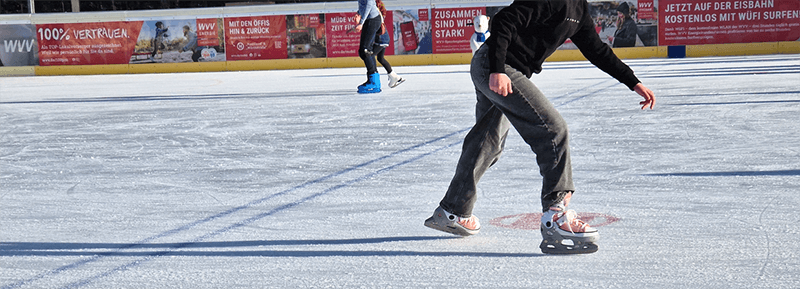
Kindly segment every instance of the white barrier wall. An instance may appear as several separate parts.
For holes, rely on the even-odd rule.
[[[9,15],[0,15],[0,75],[83,73],[122,73],[293,68],[358,66],[357,51],[359,34],[347,32],[356,24],[353,17],[358,2],[343,2],[221,7],[216,8]],[[617,49],[622,57],[658,57],[691,55],[696,46],[723,45],[724,50],[736,53],[797,53],[800,36],[800,0],[729,1],[714,0],[701,3],[694,0],[627,0],[623,1],[590,1],[590,7],[600,38],[613,47],[620,47],[619,28],[625,18],[631,18],[637,31],[627,46],[639,47]],[[512,1],[479,1],[461,0],[417,1],[385,0],[387,31],[392,41],[386,52],[399,65],[467,63],[470,55],[469,39],[474,30],[466,24],[477,14],[492,15]],[[552,59],[582,59],[568,41]]]

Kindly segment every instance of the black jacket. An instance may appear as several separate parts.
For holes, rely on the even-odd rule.
[[[492,19],[491,30],[492,34],[484,45],[488,45],[490,72],[504,73],[504,64],[508,64],[528,76],[541,72],[544,60],[569,38],[590,62],[631,89],[639,82],[633,71],[614,54],[610,47],[601,41],[595,29],[595,25],[588,9],[587,0],[534,0],[532,1],[515,1],[509,6],[502,9]]]

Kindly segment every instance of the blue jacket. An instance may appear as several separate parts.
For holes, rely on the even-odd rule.
[[[358,0],[358,13],[361,17],[359,24],[364,24],[367,19],[369,19],[380,16],[380,11],[378,8],[375,0]]]

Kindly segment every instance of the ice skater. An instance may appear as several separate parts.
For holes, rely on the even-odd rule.
[[[376,40],[370,53],[375,55],[377,62],[381,64],[384,68],[388,76],[388,86],[393,89],[402,83],[405,82],[405,79],[398,75],[393,69],[390,63],[385,58],[385,50],[389,45],[390,38],[387,31],[386,33],[380,35]]]
[[[538,167],[543,179],[541,198],[543,213],[540,228],[543,240],[540,246],[542,252],[556,254],[589,253],[597,251],[598,231],[578,218],[575,212],[567,209],[574,192],[566,122],[552,104],[529,78],[542,70],[543,61],[569,38],[589,61],[643,97],[642,108],[653,108],[655,101],[654,93],[640,82],[631,69],[614,54],[610,47],[602,42],[595,30],[587,0],[551,0],[547,1],[515,1],[497,13],[492,19],[492,35],[472,58],[470,73],[477,93],[476,123],[465,138],[455,174],[444,197],[430,218],[425,221],[426,226],[450,233],[465,236],[477,234],[482,226],[472,211],[476,200],[476,185],[486,170],[498,160],[504,146],[508,131],[512,124],[536,155]]]
[[[378,30],[375,41],[372,48],[368,53],[376,56],[377,62],[383,66],[388,76],[388,84],[390,88],[394,88],[405,81],[405,79],[401,77],[394,71],[390,63],[385,58],[385,51],[390,43],[390,38],[387,30],[385,24],[386,10],[382,0],[376,0],[377,6],[381,14],[381,28]]]
[[[377,33],[381,28],[382,18],[375,0],[358,0],[358,6],[357,19],[358,23],[354,29],[360,33],[360,40],[358,50],[358,55],[364,62],[367,72],[367,81],[359,86],[357,90],[360,93],[377,93],[381,92],[380,86],[380,76],[377,70],[377,65],[374,57],[369,53],[373,47]]]

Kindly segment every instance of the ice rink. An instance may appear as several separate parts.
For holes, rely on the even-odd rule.
[[[480,234],[462,239],[422,226],[441,200],[455,169],[463,138],[474,121],[474,92],[466,65],[394,68],[407,81],[393,90],[384,85],[381,94],[358,95],[355,87],[366,79],[362,68],[241,72],[0,78],[0,288],[746,288],[799,288],[800,282],[800,55],[626,60],[657,97],[655,110],[639,110],[640,97],[587,62],[546,63],[544,72],[531,78],[558,108],[569,124],[576,193],[570,206],[600,231],[599,252],[586,255],[558,256],[541,254],[538,226],[541,181],[533,152],[512,129],[503,157],[482,179],[474,212],[484,224]]]

